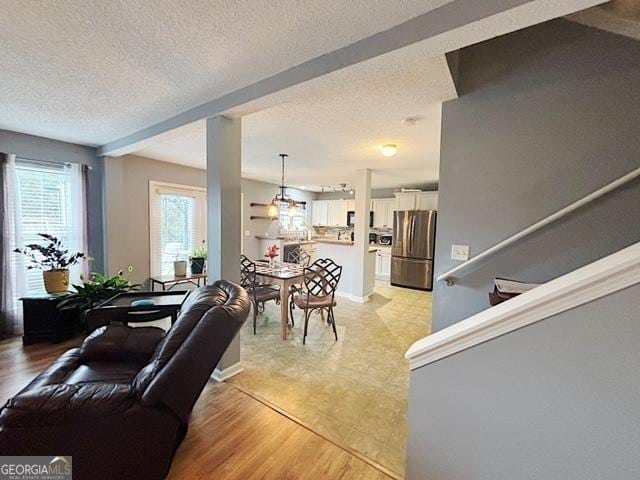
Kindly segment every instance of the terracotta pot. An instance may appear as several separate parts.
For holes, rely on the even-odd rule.
[[[43,277],[46,291],[51,294],[64,293],[68,292],[69,284],[69,270],[52,270],[50,271],[43,271]]]

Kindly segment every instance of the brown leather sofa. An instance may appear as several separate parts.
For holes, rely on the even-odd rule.
[[[186,434],[190,412],[222,355],[246,319],[250,308],[248,295],[242,287],[226,281],[218,281],[213,285],[199,288],[188,297],[177,321],[168,333],[156,327],[133,328],[121,326],[102,327],[92,333],[81,346],[65,353],[4,406],[0,413],[0,455],[72,455],[73,479],[132,479],[141,480],[166,478],[174,454]]]

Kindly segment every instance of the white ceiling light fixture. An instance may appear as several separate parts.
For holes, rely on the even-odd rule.
[[[381,152],[383,156],[389,157],[394,156],[397,152],[397,145],[393,144],[386,144],[381,147]]]

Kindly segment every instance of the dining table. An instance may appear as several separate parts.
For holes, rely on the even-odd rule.
[[[280,297],[281,301],[280,305],[281,313],[281,335],[283,340],[286,340],[289,321],[288,315],[289,311],[288,305],[291,287],[302,283],[305,276],[304,266],[299,264],[284,262],[278,262],[270,265],[268,261],[256,260],[256,276],[259,277],[261,282],[273,284],[280,287]]]

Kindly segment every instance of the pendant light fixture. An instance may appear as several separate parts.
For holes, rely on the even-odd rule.
[[[299,203],[288,197],[286,193],[286,188],[284,181],[285,159],[289,156],[283,153],[278,155],[281,157],[281,184],[279,188],[280,192],[276,194],[267,208],[267,215],[270,217],[275,218],[279,215],[280,207],[287,203],[288,207],[289,215],[296,215],[299,210]]]

